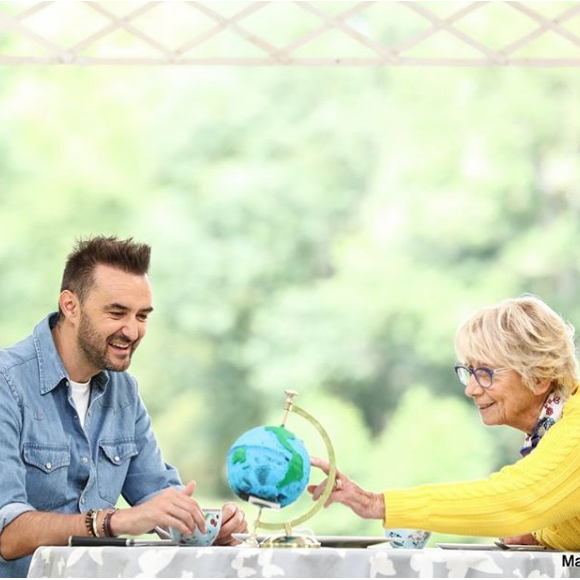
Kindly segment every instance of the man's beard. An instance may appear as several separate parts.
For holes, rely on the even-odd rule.
[[[129,344],[131,341],[121,333],[109,337],[105,339],[102,337],[94,326],[89,316],[81,311],[81,316],[77,340],[80,348],[84,355],[87,362],[98,369],[119,372],[125,371],[130,365],[132,355],[137,346],[137,342],[133,343],[128,350],[128,358],[121,362],[115,363],[109,358],[108,349],[110,342],[116,340]]]

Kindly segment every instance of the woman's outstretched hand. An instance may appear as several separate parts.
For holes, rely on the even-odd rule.
[[[539,543],[532,534],[528,534],[503,538],[499,539],[505,544],[526,545],[538,545]]]
[[[353,512],[359,516],[366,519],[385,519],[385,507],[383,494],[379,493],[375,493],[365,490],[348,477],[341,472],[337,471],[336,475],[335,484],[332,492],[325,503],[325,508],[334,503],[341,503],[352,509]],[[323,493],[327,483],[327,478],[318,485],[308,485],[307,490],[312,496],[313,500],[318,500]],[[311,465],[321,470],[328,476],[330,468],[330,464],[327,460],[313,456],[311,456]]]

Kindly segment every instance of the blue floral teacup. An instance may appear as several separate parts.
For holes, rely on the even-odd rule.
[[[393,548],[416,549],[420,549],[424,548],[431,535],[431,532],[415,529],[385,529],[385,536],[392,539],[390,544]]]
[[[196,527],[191,535],[184,535],[179,531],[173,528],[170,528],[171,535],[174,541],[181,545],[192,546],[209,546],[213,544],[219,532],[221,526],[222,510],[218,508],[216,509],[204,509],[205,522],[207,532],[203,533]]]

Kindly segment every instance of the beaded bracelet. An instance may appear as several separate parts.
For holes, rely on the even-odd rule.
[[[92,523],[93,521],[93,516],[96,512],[96,510],[92,509],[87,512],[86,511],[84,523],[89,537],[96,537],[96,533],[95,535],[93,527]]]

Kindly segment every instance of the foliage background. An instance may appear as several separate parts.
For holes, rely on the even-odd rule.
[[[334,441],[340,468],[371,489],[483,477],[516,458],[522,434],[483,427],[453,374],[455,328],[473,309],[528,291],[539,295],[574,324],[580,323],[579,281],[580,251],[579,213],[580,81],[572,70],[470,69],[185,68],[181,69],[26,67],[0,69],[0,346],[8,346],[30,332],[35,323],[55,307],[63,263],[76,237],[97,234],[133,236],[154,246],[152,278],[156,311],[133,366],[167,460],[179,467],[184,479],[196,478],[199,496],[206,504],[233,499],[225,478],[225,456],[230,445],[245,429],[280,420],[285,388],[299,390],[298,403],[321,420]],[[378,534],[380,523],[359,521],[344,508],[334,506],[308,523],[319,533]],[[324,452],[311,428],[293,417],[290,424],[314,452]],[[288,514],[309,508],[307,497]]]

